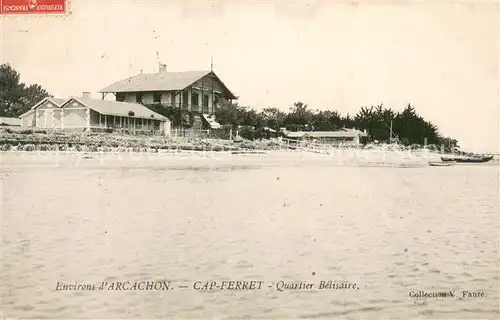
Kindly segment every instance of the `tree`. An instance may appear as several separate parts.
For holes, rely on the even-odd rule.
[[[264,125],[264,121],[263,117],[261,113],[258,113],[254,110],[250,108],[246,107],[240,109],[242,120],[241,124],[247,126],[249,126],[257,128],[262,128]]]
[[[146,104],[145,106],[154,111],[168,118],[174,126],[186,126],[190,124],[189,112],[178,107],[170,105],[156,104]]]
[[[0,67],[0,112],[2,116],[8,115],[13,108],[17,107],[16,105],[20,104],[21,96],[22,98],[23,87],[20,83],[20,76],[18,72],[13,69],[7,64],[2,64]]]
[[[265,126],[279,131],[282,126],[292,131],[302,130],[309,131],[332,131],[343,127],[350,128],[354,127],[361,130],[367,130],[371,140],[385,141],[389,142],[391,122],[392,122],[393,137],[398,137],[403,144],[422,144],[427,140],[427,144],[441,144],[445,139],[439,135],[438,128],[432,123],[422,118],[411,104],[407,105],[405,109],[399,112],[386,108],[382,104],[375,106],[363,106],[353,118],[348,114],[342,117],[337,111],[327,110],[323,111],[317,110],[311,110],[304,102],[295,102],[287,113],[275,108],[265,108],[259,113],[249,107],[242,107],[235,104],[222,104],[216,111],[216,118],[219,123],[235,129],[239,127],[243,130],[249,131],[247,137],[257,138],[263,135],[258,133]],[[451,145],[459,143],[451,141]]]
[[[17,117],[24,113],[41,100],[50,96],[49,93],[38,84],[34,84],[27,86],[24,83],[20,82],[20,74],[8,64],[2,64],[0,67],[0,116],[8,116]]]
[[[277,131],[279,131],[283,124],[285,120],[286,116],[285,112],[282,111],[276,108],[265,108],[261,113],[264,124],[264,125]]]
[[[21,98],[22,104],[23,105],[27,107],[26,111],[22,109],[20,115],[28,110],[37,103],[41,101],[43,99],[47,97],[51,96],[47,91],[38,84],[32,84],[25,88],[24,91],[23,97]]]
[[[341,118],[337,111],[329,111],[331,110],[321,111],[317,110],[312,116],[311,122],[311,126],[318,131],[330,131],[338,129],[341,125]]]
[[[293,107],[290,108],[290,112],[286,115],[285,122],[286,126],[293,130],[303,130],[311,126],[311,122],[313,117],[313,111],[309,110],[307,105],[302,102],[295,102]]]
[[[244,120],[243,117],[244,112],[244,108],[239,106],[236,102],[235,104],[229,103],[225,103],[218,106],[215,110],[215,117],[218,122],[223,125],[230,125],[235,128],[239,125],[241,125]]]

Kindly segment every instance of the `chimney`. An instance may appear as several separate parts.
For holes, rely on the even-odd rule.
[[[167,71],[167,65],[165,64],[159,64],[159,73],[166,73]]]
[[[82,96],[83,98],[87,98],[90,99],[91,97],[91,93],[89,92],[82,92]]]

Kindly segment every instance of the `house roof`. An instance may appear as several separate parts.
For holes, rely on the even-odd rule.
[[[367,134],[361,131],[354,129],[344,129],[346,128],[336,131],[314,131],[306,132],[302,131],[294,132],[287,132],[286,135],[291,138],[300,138],[304,137],[319,138],[353,138],[357,136],[366,136]]]
[[[21,118],[21,119],[35,112],[35,109],[31,109],[26,112],[20,115],[19,118]]]
[[[60,107],[66,100],[67,99],[57,98],[49,98],[48,100],[56,105]]]
[[[21,126],[21,119],[13,117],[0,117],[0,125],[9,126]]]
[[[33,110],[39,107],[44,103],[47,102],[47,101],[52,103],[58,107],[59,107],[67,100],[65,99],[57,98],[49,97],[48,97],[43,99],[32,107],[31,109]]]
[[[46,102],[50,102],[54,104],[55,106],[59,107],[63,106],[61,105],[67,100],[65,99],[49,97],[46,97],[31,107],[32,108],[18,117],[21,118],[22,118],[27,116],[34,112],[38,108]]]
[[[218,78],[213,71],[186,71],[184,72],[164,72],[144,74],[140,74],[114,83],[100,90],[101,93],[135,92],[160,91],[171,91],[182,90],[191,85],[202,78],[207,75],[212,74]],[[237,97],[221,82],[221,83],[233,99]]]
[[[127,117],[149,119],[155,119],[157,120],[170,121],[165,117],[140,104],[97,99],[93,99],[84,97],[71,97],[63,104],[63,108],[67,106],[72,100],[74,100],[87,107],[91,109],[104,115],[110,115]],[[135,116],[130,116],[128,112],[133,112]]]

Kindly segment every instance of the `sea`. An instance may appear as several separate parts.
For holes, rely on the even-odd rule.
[[[386,319],[499,319],[499,164],[456,165],[448,167],[415,166],[405,167],[344,165],[330,158],[288,154],[262,155],[152,156],[28,154],[2,153],[1,158],[1,317],[7,319]]]

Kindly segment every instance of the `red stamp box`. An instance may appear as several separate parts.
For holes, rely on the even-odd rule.
[[[23,14],[40,14],[55,13],[62,14],[66,13],[66,0],[0,0],[0,14],[8,15]]]

